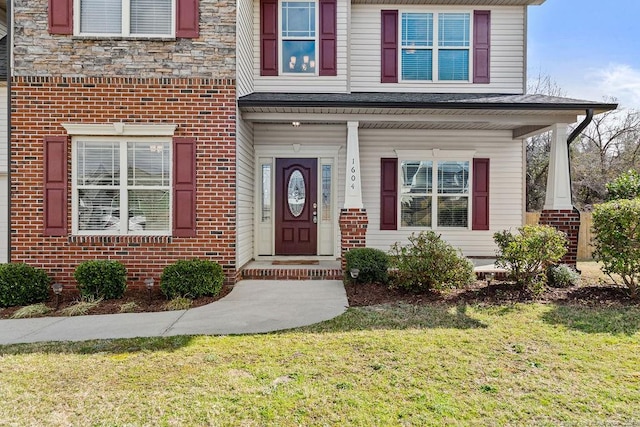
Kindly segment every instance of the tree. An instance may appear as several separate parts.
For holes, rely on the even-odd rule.
[[[604,202],[607,198],[606,184],[628,170],[640,170],[640,111],[629,109],[620,109],[595,116],[592,121],[571,146],[573,204],[581,210],[589,210],[594,204]],[[526,187],[527,191],[527,211],[542,211],[545,199],[551,137],[548,132],[527,139],[526,151],[527,163]],[[564,91],[549,77],[540,74],[528,83],[528,93],[556,96],[565,96]],[[605,102],[615,102],[615,99],[609,98]]]

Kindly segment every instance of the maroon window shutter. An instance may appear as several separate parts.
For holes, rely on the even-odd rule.
[[[46,136],[44,140],[44,232],[45,236],[63,236],[67,235],[67,143],[68,141],[66,136]]]
[[[48,16],[49,34],[62,34],[69,35],[73,34],[73,0],[49,0],[48,5]]]
[[[490,230],[489,217],[489,186],[490,160],[487,158],[477,158],[473,160],[473,169],[472,218],[472,230]]]
[[[260,0],[260,54],[261,76],[278,76],[278,0]]]
[[[199,35],[199,0],[177,0],[176,9],[176,37],[187,38],[197,38]]]
[[[381,83],[398,83],[398,10],[381,10]]]
[[[173,145],[173,236],[178,237],[192,237],[196,235],[196,142],[195,138],[173,138]]]
[[[320,37],[319,39],[320,47],[319,51],[320,55],[320,62],[319,75],[324,76],[337,76],[337,32],[336,28],[337,24],[337,0],[320,0],[319,4],[320,10]]]
[[[474,30],[473,45],[474,83],[490,83],[490,50],[491,28],[491,12],[476,10],[474,13]]]
[[[397,230],[397,211],[398,205],[397,201],[398,193],[398,162],[397,158],[381,158],[381,186],[380,225],[380,230]]]

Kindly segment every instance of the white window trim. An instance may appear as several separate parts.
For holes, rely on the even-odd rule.
[[[398,229],[403,230],[418,231],[427,229],[432,230],[461,231],[465,231],[472,230],[472,204],[473,200],[472,196],[473,182],[473,160],[476,150],[446,150],[434,149],[432,150],[395,150],[398,160],[397,186],[398,190],[397,197],[397,219]],[[467,216],[467,227],[438,227],[437,202],[438,195],[437,190],[437,161],[464,161],[469,162],[468,193],[459,196],[468,197]],[[402,169],[400,166],[403,161],[433,161],[433,172],[432,193],[427,196],[432,198],[431,214],[432,222],[431,227],[407,226],[402,226]]]
[[[119,122],[103,124],[62,123],[62,125],[70,136],[77,136],[81,135],[88,136],[143,136],[148,137],[173,136],[177,127],[177,124],[155,124],[151,123],[145,124],[134,124]]]
[[[473,62],[474,24],[474,11],[467,9],[462,10],[438,9],[404,9],[398,11],[398,54],[399,74],[398,79],[399,83],[422,83],[445,84],[473,84]],[[405,48],[402,45],[402,13],[431,13],[433,16],[433,46],[429,47],[420,47],[420,49],[427,49],[432,51],[432,80],[406,80],[402,79],[402,53]],[[469,47],[442,47],[438,46],[439,38],[439,15],[445,13],[465,13],[469,14]],[[467,80],[439,80],[438,76],[439,66],[439,58],[438,51],[441,49],[448,50],[452,49],[469,50],[469,72]]]
[[[72,235],[99,235],[122,236],[140,235],[147,236],[170,236],[172,232],[173,210],[173,166],[173,158],[172,139],[168,137],[144,137],[116,136],[112,134],[106,138],[102,136],[72,136]],[[120,218],[127,218],[127,221],[120,221],[120,229],[118,233],[113,230],[79,230],[78,168],[77,167],[78,155],[77,142],[103,142],[107,140],[113,142],[118,142],[120,146],[119,154],[120,158],[120,182],[119,186],[120,198]],[[156,230],[137,232],[128,230],[128,214],[121,215],[128,212],[128,192],[129,186],[127,180],[127,151],[126,147],[128,142],[145,142],[168,143],[170,148],[169,171],[169,220],[168,229],[164,232]],[[136,186],[137,189],[158,189],[159,186]]]
[[[123,37],[146,38],[171,38],[175,37],[176,27],[176,1],[171,1],[171,30],[169,34],[130,34],[130,0],[122,0],[122,33],[99,33],[81,32],[81,0],[74,0],[73,7],[73,34],[76,36],[83,36],[100,38],[101,37]]]
[[[319,76],[319,67],[320,63],[319,52],[319,33],[320,35],[319,21],[320,9],[318,0],[312,0],[315,4],[315,37],[309,37],[283,38],[283,29],[282,25],[283,21],[283,6],[282,8],[283,1],[282,0],[278,2],[278,49],[279,55],[278,62],[281,75],[294,76],[305,78]],[[301,41],[306,40],[315,42],[315,71],[312,73],[304,73],[288,72],[282,57],[283,47],[283,42],[289,40],[299,40]]]

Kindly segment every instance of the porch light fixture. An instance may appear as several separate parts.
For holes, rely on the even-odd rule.
[[[357,279],[359,275],[360,270],[356,268],[352,268],[354,269],[350,269],[350,275],[353,279]]]
[[[292,124],[292,126],[298,128],[296,127],[300,127],[301,123],[297,121],[293,121]]]
[[[148,278],[143,281],[147,290],[149,302],[151,302],[152,298],[152,290],[154,286],[154,279],[151,277]]]
[[[61,294],[63,289],[63,285],[60,283],[53,283],[52,285],[52,289],[56,297],[56,311],[59,307]]]
[[[485,279],[488,287],[491,283],[495,278],[495,274],[491,272],[492,273],[488,273],[485,275]]]

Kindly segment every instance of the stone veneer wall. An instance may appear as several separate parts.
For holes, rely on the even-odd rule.
[[[580,225],[580,212],[576,209],[572,210],[543,210],[539,220],[539,224],[551,226],[565,233],[569,242],[568,251],[560,262],[576,268]]]
[[[48,0],[14,0],[12,5],[15,27],[13,32],[14,50],[13,74],[19,76],[87,76],[178,77],[198,77],[236,79],[236,0],[200,0],[200,36],[195,39],[155,39],[106,37],[102,38],[48,34]]]
[[[178,259],[203,258],[214,260],[222,265],[229,284],[236,279],[236,207],[235,108],[236,102],[235,81],[230,79],[186,79],[100,78],[18,77],[12,82],[12,126],[11,149],[12,155],[11,174],[12,182],[11,241],[13,262],[23,262],[45,269],[53,279],[71,287],[76,284],[71,275],[80,261],[96,259],[121,260],[127,268],[130,284],[141,287],[145,278],[151,276],[157,279],[165,266]],[[43,137],[50,135],[67,135],[60,123],[108,123],[112,122],[139,123],[170,123],[178,125],[175,137],[196,137],[197,199],[197,236],[190,238],[158,236],[72,236],[70,227],[67,237],[47,237],[43,235]],[[71,150],[68,146],[68,223],[71,228]]]
[[[366,235],[368,224],[368,219],[366,209],[341,209],[339,220],[339,224],[341,233],[341,266],[344,271],[346,268],[346,261],[344,255],[348,250],[356,248],[361,248],[366,246]]]

